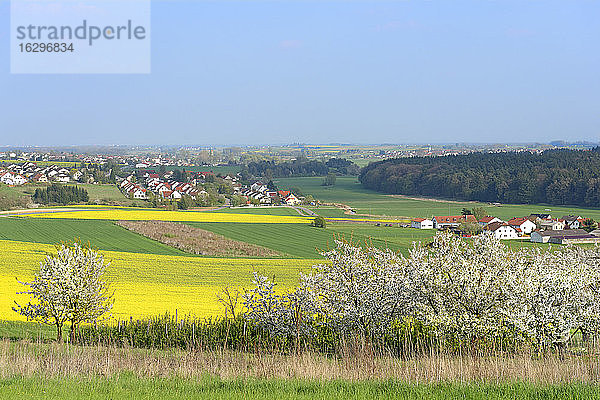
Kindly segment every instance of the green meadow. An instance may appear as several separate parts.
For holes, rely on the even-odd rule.
[[[129,199],[123,195],[116,185],[112,184],[91,184],[69,183],[70,186],[75,185],[86,190],[89,195],[89,203],[116,203],[129,206],[148,206],[149,202],[141,200],[135,200]],[[29,184],[11,187],[0,183],[0,197],[5,197],[14,199],[31,197],[37,188],[46,188],[49,184]]]
[[[18,241],[38,243],[53,244],[78,238],[85,242],[89,242],[94,246],[102,250],[169,255],[184,255],[188,254],[181,251],[127,230],[109,221],[95,220],[44,219],[21,217],[0,217],[0,239]]]
[[[296,258],[305,258],[310,259],[319,258],[319,252],[334,246],[334,237],[340,237],[361,244],[368,243],[376,247],[383,248],[387,247],[404,252],[411,246],[412,238],[424,238],[432,235],[433,231],[421,231],[414,229],[391,227],[386,228],[363,224],[329,224],[326,229],[317,228],[300,224],[255,224],[233,223],[195,223],[191,222],[187,224],[211,231],[229,238],[266,247]]]
[[[534,213],[550,213],[555,217],[561,217],[565,215],[579,215],[600,221],[600,209],[565,206],[510,204],[494,205],[485,203],[444,200],[440,199],[416,199],[393,195],[387,195],[363,188],[356,177],[337,177],[335,186],[321,186],[323,177],[302,177],[300,178],[282,178],[277,180],[277,186],[284,188],[297,187],[306,195],[310,194],[320,201],[331,203],[341,203],[349,205],[360,214],[368,214],[403,217],[431,217],[435,215],[459,215],[463,208],[485,207],[489,214],[506,220],[516,216],[525,216]],[[323,215],[334,217],[336,211],[325,211],[315,210]]]

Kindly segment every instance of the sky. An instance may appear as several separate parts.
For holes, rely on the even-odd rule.
[[[10,74],[10,2],[0,0],[0,107],[0,146],[117,144],[180,145],[252,145],[302,143],[483,143],[600,140],[600,1],[357,1],[228,1],[152,1],[150,75]]]

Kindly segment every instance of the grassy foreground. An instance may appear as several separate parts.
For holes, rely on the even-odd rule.
[[[391,381],[383,382],[312,381],[298,380],[247,379],[224,380],[209,377],[199,380],[175,378],[152,379],[135,377],[129,374],[122,374],[117,377],[108,379],[102,378],[57,379],[33,378],[13,378],[0,380],[0,398],[57,399],[221,399],[374,399],[453,399],[461,398],[470,399],[593,399],[600,398],[600,387],[593,385],[574,384],[547,386],[519,383],[494,385],[490,384],[462,384],[454,383],[413,385]]]
[[[151,350],[96,346],[75,346],[64,344],[1,340],[0,345],[0,398],[59,399],[238,399],[316,399],[457,399],[581,399],[600,398],[599,374],[597,362],[588,358],[571,357],[561,360],[555,357],[536,359],[527,354],[501,357],[435,354],[399,359],[359,349],[334,357],[305,352],[300,354],[280,354],[269,352],[248,353],[224,350],[210,351]]]

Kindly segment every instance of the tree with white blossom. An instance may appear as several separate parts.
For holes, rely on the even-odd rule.
[[[301,315],[303,327],[309,327],[313,323],[326,324],[342,334],[355,333],[366,335],[384,334],[396,321],[420,321],[439,335],[469,340],[492,339],[496,337],[528,338],[539,347],[553,346],[561,349],[578,330],[588,335],[600,333],[600,247],[588,248],[569,246],[548,249],[528,248],[513,250],[487,232],[468,241],[448,232],[440,232],[430,244],[415,243],[407,258],[393,251],[359,246],[337,239],[335,248],[323,253],[328,261],[314,266],[311,272],[301,276],[301,286],[294,292],[277,295],[271,282],[264,277],[254,276],[257,287],[246,295],[247,318],[257,321],[268,331],[278,333],[293,331],[293,315]]]
[[[20,282],[29,289],[17,294],[26,294],[30,296],[30,302],[22,306],[15,301],[14,311],[30,320],[56,326],[57,332],[57,340],[61,342],[64,323],[71,322],[71,340],[75,340],[75,335],[80,324],[85,322],[94,323],[113,308],[113,294],[104,278],[105,269],[111,264],[105,262],[103,256],[88,245],[84,245],[77,241],[57,245],[57,252],[53,255],[47,255],[44,261],[40,263],[40,269],[31,282]]]

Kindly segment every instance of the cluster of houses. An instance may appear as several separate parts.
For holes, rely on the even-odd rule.
[[[267,185],[259,181],[254,183],[248,187],[233,187],[236,194],[246,197],[249,203],[253,199],[261,204],[268,205],[280,203],[293,206],[298,204],[302,201],[290,191],[270,190]]]
[[[187,195],[194,199],[208,194],[200,185],[206,183],[210,175],[214,176],[214,172],[189,172],[192,174],[188,182],[182,182],[172,179],[173,173],[166,173],[162,178],[153,171],[144,171],[137,178],[132,174],[118,183],[120,189],[127,197],[144,200],[149,198],[151,191],[159,200],[178,200]],[[245,197],[248,204],[257,203],[263,205],[273,205],[277,204],[296,205],[302,201],[290,191],[270,190],[267,185],[259,181],[249,186],[245,186],[240,183],[240,177],[236,175],[226,175],[220,179],[232,186],[233,194]]]
[[[185,183],[170,179],[168,174],[163,179],[157,173],[144,173],[143,176],[144,181],[143,185],[136,183],[133,175],[128,176],[119,183],[119,188],[125,195],[134,199],[140,199],[144,200],[149,198],[149,191],[162,200],[180,200],[184,195],[188,195],[194,200],[201,196],[209,194],[205,191],[196,189],[195,182],[189,183]]]
[[[564,244],[571,243],[600,243],[600,230],[595,230],[589,233],[581,228],[585,218],[571,215],[560,218],[554,218],[549,214],[532,214],[526,217],[516,217],[504,222],[499,218],[491,216],[485,216],[478,220],[474,215],[442,216],[435,216],[430,219],[422,218],[416,218],[411,221],[411,227],[419,229],[459,230],[460,224],[478,224],[483,230],[492,232],[497,239],[517,239],[525,237],[529,237],[532,242]]]
[[[72,171],[66,168],[57,165],[39,166],[36,163],[30,162],[19,164],[9,164],[4,168],[0,168],[0,182],[9,185],[14,186],[23,185],[29,183],[39,183],[56,182],[67,183],[73,181],[79,181],[83,174],[80,170]]]

